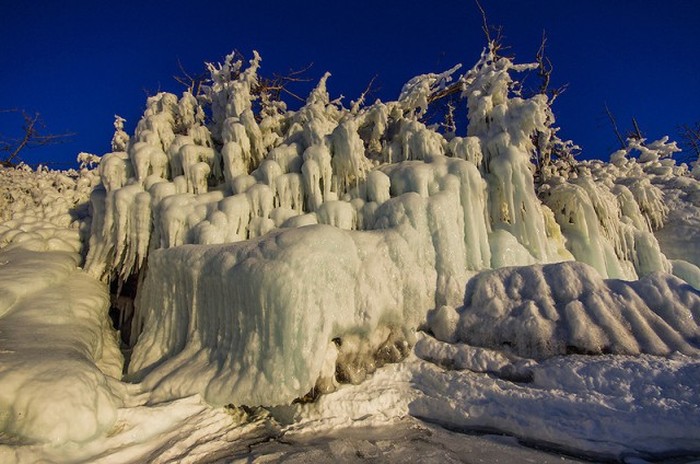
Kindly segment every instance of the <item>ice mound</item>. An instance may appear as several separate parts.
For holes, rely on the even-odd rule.
[[[331,340],[339,338],[341,347],[358,335],[366,338],[382,327],[395,327],[400,339],[403,330],[416,330],[426,309],[434,305],[435,273],[414,229],[409,227],[378,233],[345,231],[325,224],[272,233],[258,240],[218,246],[184,246],[151,252],[144,288],[137,301],[143,320],[142,333],[134,350],[129,370],[135,378],[146,376],[141,384],[152,392],[152,402],[200,393],[213,404],[285,404],[310,392],[320,376],[333,377],[338,350]],[[351,356],[346,364],[351,371],[353,360]]]
[[[115,332],[107,316],[108,296],[103,284],[90,277],[77,268],[79,257],[76,252],[54,251],[31,251],[17,246],[0,251],[0,379],[0,432],[24,441],[80,442],[105,432],[114,424],[121,401],[112,388],[121,375],[122,359]]]
[[[700,355],[700,293],[685,282],[669,274],[653,273],[637,281],[605,280],[591,267],[583,263],[567,262],[556,264],[506,268],[480,273],[467,283],[464,306],[458,309],[459,317],[453,337],[469,344],[492,348],[506,348],[521,356],[540,358],[569,353],[599,353],[667,355],[675,351],[694,356]]]

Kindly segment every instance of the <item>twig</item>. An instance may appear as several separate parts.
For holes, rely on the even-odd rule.
[[[620,133],[614,117],[612,113],[606,103],[605,102],[604,106],[607,114],[610,121],[615,134],[617,138],[620,143],[620,147],[621,149],[625,149],[626,145]]]

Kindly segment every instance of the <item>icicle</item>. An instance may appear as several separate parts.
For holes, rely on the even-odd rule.
[[[343,194],[347,192],[352,184],[356,185],[365,178],[366,172],[371,166],[371,162],[365,157],[364,146],[362,141],[357,131],[357,121],[349,119],[337,126],[330,136],[330,142],[331,152],[333,156],[331,162],[333,171],[338,183],[338,193]]]
[[[244,194],[238,194],[224,199],[219,206],[220,210],[226,215],[230,229],[233,235],[231,241],[245,240],[247,236],[247,231],[251,216],[251,211],[250,202],[248,196]]]
[[[341,201],[329,201],[322,204],[316,211],[319,223],[326,224],[342,229],[351,230],[355,229],[357,224],[357,220],[354,208],[349,202]]]
[[[121,152],[109,153],[103,156],[99,168],[100,178],[107,191],[112,191],[120,188],[125,185],[132,174],[132,165],[126,153]]]
[[[279,176],[275,178],[275,186],[276,204],[281,207],[292,209],[298,213],[302,212],[303,206],[304,190],[302,186],[303,180],[302,175],[295,173],[287,173]]]

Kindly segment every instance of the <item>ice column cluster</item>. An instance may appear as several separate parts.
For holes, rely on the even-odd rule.
[[[604,277],[633,280],[656,271],[670,272],[671,265],[661,251],[653,232],[664,225],[668,210],[663,200],[663,192],[656,186],[651,184],[647,175],[626,170],[616,175],[613,169],[601,169],[593,164],[583,164],[578,167],[578,172],[569,174],[568,178],[554,177],[539,190],[544,203],[550,207],[567,241],[567,246],[576,259],[592,266]]]
[[[476,67],[460,78],[472,108],[468,136],[449,139],[420,121],[431,94],[444,87],[458,67],[444,73],[419,76],[407,83],[397,101],[347,109],[329,97],[325,84],[330,75],[325,74],[300,110],[294,112],[255,94],[260,59],[257,53],[246,68],[231,56],[222,65],[210,65],[211,83],[199,100],[186,91],[180,99],[166,92],[148,99],[147,108],[132,138],[125,137],[119,123],[113,147],[124,149],[105,155],[100,166],[102,186],[93,192],[94,227],[86,269],[102,279],[116,273],[124,278],[138,270],[151,250],[188,244],[230,243],[255,238],[277,228],[323,223],[346,229],[370,230],[376,227],[375,210],[386,200],[412,191],[424,197],[446,190],[459,191],[460,212],[464,215],[464,242],[476,250],[468,256],[465,269],[475,270],[492,266],[489,247],[516,243],[537,262],[569,258],[561,236],[535,195],[529,165],[530,135],[549,129],[542,113],[548,106],[542,95],[530,100],[507,97],[511,84],[508,72],[521,69],[506,59],[485,55]],[[212,122],[205,126],[203,106],[211,108]],[[488,236],[494,228],[500,231],[490,241]],[[253,101],[261,108],[255,115]]]

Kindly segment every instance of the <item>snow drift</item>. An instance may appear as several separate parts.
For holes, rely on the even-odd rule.
[[[122,358],[111,322],[107,316],[108,294],[100,283],[77,268],[78,256],[64,252],[37,252],[16,249],[0,252],[0,271],[1,293],[0,322],[3,334],[0,343],[0,416],[0,430],[25,439],[61,443],[69,441],[84,441],[107,431],[114,423],[121,400],[113,386],[121,376]]]

